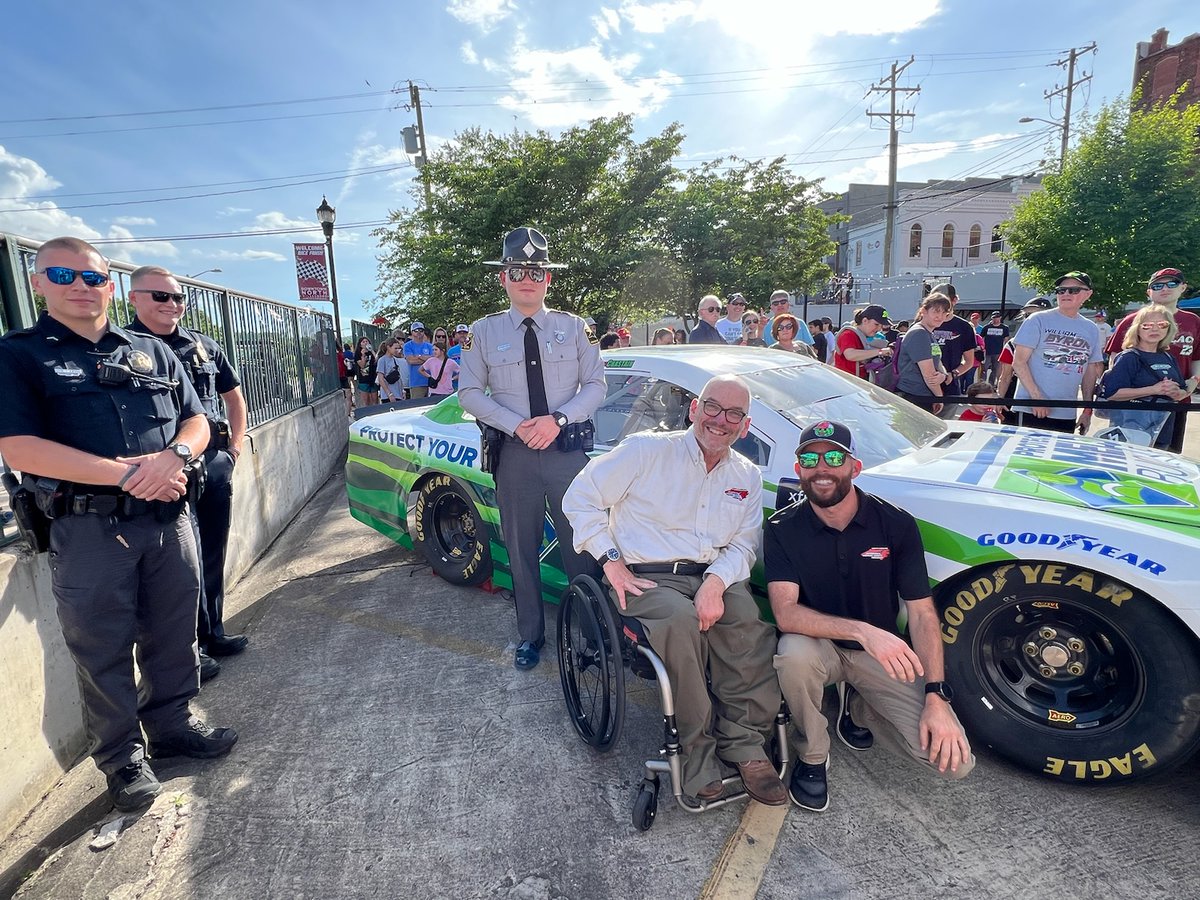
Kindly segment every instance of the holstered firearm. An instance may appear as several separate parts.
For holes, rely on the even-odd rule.
[[[34,553],[46,552],[49,548],[50,520],[37,506],[35,492],[23,482],[19,482],[11,471],[5,470],[0,478],[10,497],[10,502],[20,536]]]
[[[482,472],[493,474],[497,473],[502,446],[507,435],[502,431],[477,420],[477,424],[481,431],[480,468]]]
[[[203,456],[188,461],[183,470],[187,478],[187,485],[185,498],[194,510],[196,505],[206,486],[207,468]]]
[[[230,447],[231,431],[228,421],[209,419],[210,435],[210,439],[206,449],[211,450],[228,450]]]

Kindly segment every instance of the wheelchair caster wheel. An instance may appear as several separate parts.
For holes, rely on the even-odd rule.
[[[647,779],[643,782],[633,805],[632,819],[634,827],[640,831],[647,831],[652,827],[657,811],[659,787],[657,781],[651,781]]]

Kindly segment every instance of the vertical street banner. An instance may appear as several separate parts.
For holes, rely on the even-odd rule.
[[[330,284],[326,256],[326,248],[324,243],[293,243],[298,286],[298,296],[300,300],[331,302]]]

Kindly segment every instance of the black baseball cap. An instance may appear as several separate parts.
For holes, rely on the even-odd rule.
[[[1087,273],[1079,271],[1071,271],[1058,278],[1054,283],[1056,287],[1066,280],[1071,279],[1079,281],[1086,287],[1090,289],[1092,285],[1090,276]]]
[[[869,319],[886,324],[890,324],[887,311],[883,306],[875,304],[869,305],[862,310],[861,319]]]
[[[848,427],[841,423],[828,420],[823,420],[809,426],[802,431],[796,451],[800,454],[807,445],[818,442],[825,442],[834,444],[853,456],[855,452],[853,436]]]

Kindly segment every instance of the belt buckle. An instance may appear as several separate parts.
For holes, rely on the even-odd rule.
[[[676,561],[672,563],[671,569],[671,573],[675,575],[680,575],[679,568],[682,565],[687,565],[687,563],[680,561]]]

